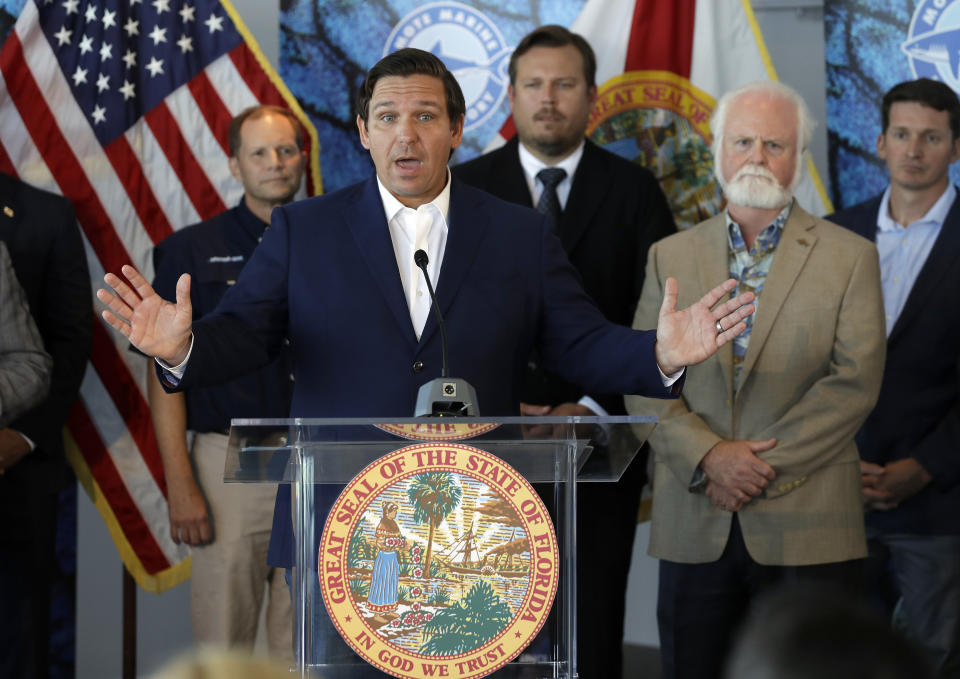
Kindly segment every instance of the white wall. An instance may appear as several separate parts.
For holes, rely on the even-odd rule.
[[[109,679],[121,676],[121,585],[122,565],[102,520],[82,490],[79,499],[77,650],[77,679]],[[804,96],[820,124],[811,149],[822,178],[826,182],[825,91],[822,9],[820,0],[754,0],[753,4],[780,79],[798,89]],[[159,596],[138,591],[138,676],[147,676],[172,655],[189,648],[192,644],[189,611],[189,586],[188,582]],[[638,526],[628,592],[626,643],[658,646],[655,618],[657,566],[655,560],[646,556],[649,525]],[[278,3],[265,0],[233,0],[233,4],[271,62],[276,66],[278,55]]]

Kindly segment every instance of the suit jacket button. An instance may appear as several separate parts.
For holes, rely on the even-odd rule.
[[[424,368],[424,364],[423,362],[418,360],[413,363],[412,368],[413,372],[416,373],[420,373]]]

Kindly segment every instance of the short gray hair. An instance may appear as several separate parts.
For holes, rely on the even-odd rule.
[[[816,124],[804,100],[796,90],[780,82],[766,80],[749,83],[727,92],[719,99],[710,120],[710,126],[713,133],[713,141],[711,147],[715,163],[719,161],[727,114],[731,103],[742,96],[750,94],[764,94],[772,98],[784,99],[794,104],[796,110],[798,125],[798,151],[801,155],[807,148],[812,137]]]

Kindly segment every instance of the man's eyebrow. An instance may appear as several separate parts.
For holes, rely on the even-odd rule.
[[[427,108],[433,108],[440,109],[441,105],[439,102],[431,100],[422,100],[415,102],[416,107]],[[378,110],[384,108],[392,108],[396,107],[396,102],[392,101],[383,101],[374,103],[373,110]]]
[[[932,127],[918,129],[912,128],[908,125],[891,125],[889,129],[893,130],[910,132],[911,131],[915,131],[920,134],[941,133],[946,133],[947,131],[943,129]]]
[[[735,133],[727,136],[733,139],[742,139],[759,140],[762,142],[780,142],[782,143],[790,137],[786,136],[767,136],[754,134],[740,133]]]

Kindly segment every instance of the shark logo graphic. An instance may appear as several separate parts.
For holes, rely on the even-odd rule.
[[[509,59],[514,47],[507,45],[498,27],[483,13],[469,6],[455,2],[437,2],[416,8],[401,19],[392,30],[383,48],[383,56],[404,47],[414,47],[428,51],[440,58],[455,76],[463,91],[467,106],[465,132],[478,127],[497,111],[505,96],[509,82],[508,73]]]
[[[954,89],[960,89],[960,3],[955,0],[924,0],[918,4],[911,21],[908,38],[901,44],[901,49],[908,58],[915,77],[925,77],[941,81],[949,85]]]

